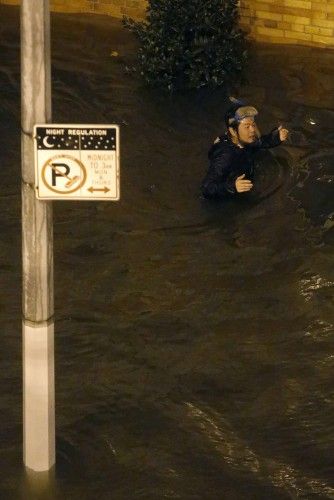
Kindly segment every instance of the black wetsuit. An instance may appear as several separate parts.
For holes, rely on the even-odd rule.
[[[254,172],[254,155],[258,150],[271,148],[281,144],[278,129],[274,129],[270,134],[262,136],[255,142],[242,148],[234,144],[226,134],[218,138],[219,140],[211,146],[208,155],[210,164],[208,171],[202,183],[202,192],[205,198],[212,199],[221,199],[228,198],[236,194],[238,195],[235,186],[235,182],[238,176],[245,174],[245,179],[252,180]]]

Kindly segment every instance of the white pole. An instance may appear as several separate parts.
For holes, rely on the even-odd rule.
[[[55,414],[54,391],[54,316],[53,293],[53,248],[52,207],[51,202],[38,201],[35,196],[33,145],[33,126],[37,123],[47,123],[51,121],[50,35],[49,0],[21,0],[21,119],[22,131],[21,135],[22,163],[22,250],[23,272],[23,416],[24,462],[27,467],[35,471],[47,471],[55,464]]]

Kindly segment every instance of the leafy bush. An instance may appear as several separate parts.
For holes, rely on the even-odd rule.
[[[187,88],[199,88],[205,86],[220,86],[241,76],[247,57],[244,32],[238,27],[238,0],[149,0],[146,21],[137,21],[124,17],[123,24],[134,33],[140,42],[138,67],[140,72],[147,84],[166,88],[172,90]]]

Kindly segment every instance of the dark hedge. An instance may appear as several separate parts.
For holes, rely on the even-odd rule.
[[[238,26],[238,0],[149,0],[146,20],[139,22],[126,17],[122,18],[124,25],[133,32],[138,39],[140,44],[137,67],[147,84],[172,90],[191,88],[199,88],[205,86],[220,86],[238,79],[242,76],[247,56],[245,34]]]

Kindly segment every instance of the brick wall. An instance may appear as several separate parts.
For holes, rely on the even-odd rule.
[[[334,47],[334,0],[240,0],[241,25],[248,32],[250,37],[256,40],[274,43],[295,44]],[[58,12],[86,12],[111,15],[120,19],[124,14],[137,19],[144,18],[147,0],[50,0],[51,10]],[[0,0],[0,4],[19,4],[21,0]]]
[[[334,47],[334,0],[283,0],[279,1],[275,0],[240,0],[241,25],[249,34],[251,38],[261,41],[279,43]]]
[[[145,0],[50,0],[50,6],[52,11],[56,12],[79,13],[87,12],[88,13],[104,14],[119,18],[125,15],[138,19],[141,19],[145,17],[145,12],[147,1]],[[0,4],[5,4],[16,5],[20,4],[20,0],[0,0]]]

